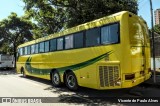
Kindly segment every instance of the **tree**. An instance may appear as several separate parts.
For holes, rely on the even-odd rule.
[[[138,6],[137,1],[135,0],[102,0],[50,0],[52,3],[53,4],[57,6],[62,6],[66,8],[65,11],[66,9],[65,14],[66,12],[68,22],[67,23],[67,27],[72,27],[86,22],[91,21],[95,19],[103,17],[117,12],[125,10],[126,11],[130,11],[136,14],[137,14]]]
[[[25,4],[26,4],[25,9],[30,15],[32,17],[37,21],[40,27],[42,26],[47,28],[46,33],[50,34],[51,33],[57,32],[62,29],[71,27],[90,21],[105,16],[121,11],[125,10],[130,11],[136,14],[137,14],[138,7],[137,0],[23,0]],[[53,30],[48,30],[51,29]]]
[[[63,7],[57,8],[53,5],[51,4],[49,4],[49,0],[23,0],[26,5],[25,7],[26,13],[28,16],[30,18],[35,21],[38,27],[37,31],[34,32],[39,35],[39,33],[43,36],[45,36],[59,31],[63,28],[64,24],[63,24],[65,20],[64,16],[65,16],[64,12]]]
[[[9,52],[10,54],[14,54],[14,57],[16,57],[16,49],[18,45],[25,42],[33,39],[32,33],[31,31],[34,27],[34,25],[30,22],[32,21],[27,21],[29,20],[24,17],[18,17],[16,13],[11,13],[11,14],[8,18],[1,21],[0,22],[0,34],[1,36],[0,41],[0,45],[3,52],[6,51],[4,52]]]
[[[159,34],[160,34],[160,24],[154,26],[154,31]]]

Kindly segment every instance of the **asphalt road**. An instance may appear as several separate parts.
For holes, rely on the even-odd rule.
[[[41,102],[49,102],[47,103],[30,103],[32,102],[27,103],[23,103],[23,104],[27,106],[30,105],[36,106],[34,105],[40,106],[44,106],[44,105],[48,106],[55,105],[82,105],[99,105],[116,106],[131,105],[135,105],[136,104],[125,103],[117,103],[117,98],[121,98],[126,99],[132,97],[137,97],[135,98],[144,97],[150,97],[148,98],[160,97],[160,86],[156,87],[148,84],[142,84],[138,86],[128,89],[107,90],[103,90],[101,91],[92,89],[84,88],[81,87],[78,91],[74,92],[69,90],[64,86],[57,88],[53,87],[50,81],[31,77],[23,78],[22,75],[18,74],[15,73],[14,70],[4,71],[0,70],[0,97],[20,97],[26,99],[33,97],[42,99]],[[18,105],[22,106],[22,104],[22,103],[13,103],[12,104],[6,103],[0,103],[0,106],[7,106]],[[145,105],[150,105],[147,103],[143,104]],[[50,98],[45,98],[47,97],[52,97]],[[153,105],[158,105],[157,103]],[[140,105],[142,105],[142,104],[138,104]]]

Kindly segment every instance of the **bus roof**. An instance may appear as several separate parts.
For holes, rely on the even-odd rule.
[[[104,25],[108,23],[113,23],[118,21],[121,19],[117,16],[120,16],[126,13],[130,13],[130,14],[134,15],[134,14],[127,11],[121,11],[123,12],[119,12],[105,17],[94,20],[86,23],[82,24],[79,25],[65,30],[57,33],[51,34],[51,35],[36,39],[37,40],[33,40],[22,44],[18,46],[18,48],[23,47],[29,45],[35,44],[36,43],[41,42],[52,39],[53,38],[61,37],[62,36],[71,34],[85,30],[96,27]]]

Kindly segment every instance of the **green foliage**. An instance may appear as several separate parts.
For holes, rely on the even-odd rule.
[[[159,34],[160,34],[160,23],[159,25],[155,25],[154,27],[154,31]]]
[[[1,52],[5,54],[9,53],[13,53],[13,51],[10,47],[8,42],[2,42],[4,43],[0,43],[0,55],[1,53]],[[3,44],[3,45],[2,46],[2,44]]]
[[[1,21],[0,22],[0,36],[1,34],[0,41],[0,45],[1,51],[6,52],[11,54],[15,54],[16,52],[16,47],[20,44],[26,41],[32,40],[33,39],[31,30],[35,27],[34,26],[31,22],[32,21],[27,21],[29,20],[24,17],[17,17],[17,14],[15,13],[11,13],[11,15],[7,18]]]
[[[37,22],[38,26],[38,30],[41,31],[43,36],[56,32],[57,32],[66,28],[72,27],[89,21],[105,16],[121,11],[130,11],[136,14],[137,14],[138,7],[137,0],[23,0],[26,5],[25,6],[26,14],[35,21]]]
[[[61,30],[64,24],[63,25],[64,21],[64,11],[62,7],[61,8],[57,8],[51,4],[50,5],[49,0],[22,0],[25,2],[26,6],[25,5],[26,15],[30,18],[35,22],[36,22],[37,26],[38,26],[37,30],[34,31],[37,36],[45,36],[49,34],[51,34],[55,32],[57,32]]]
[[[89,21],[106,16],[117,12],[125,10],[126,11],[130,11],[136,14],[137,14],[137,1],[133,0],[100,0],[59,0],[59,2],[57,1],[59,3],[52,2],[54,3],[52,4],[59,5],[66,7],[66,12],[65,12],[67,16],[68,22],[66,23],[67,25],[67,27],[72,27]],[[53,0],[51,1],[55,1],[57,0]]]

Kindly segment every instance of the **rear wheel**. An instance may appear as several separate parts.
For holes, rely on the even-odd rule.
[[[51,79],[53,86],[57,87],[61,85],[60,75],[59,75],[58,71],[55,71],[51,73]]]
[[[77,90],[78,88],[77,78],[76,77],[74,73],[72,72],[68,72],[66,75],[66,86],[71,90]]]

